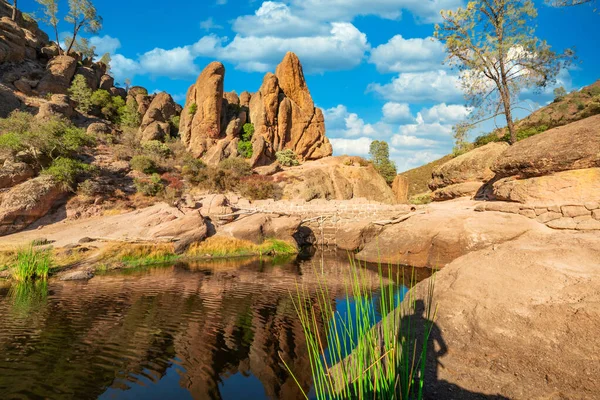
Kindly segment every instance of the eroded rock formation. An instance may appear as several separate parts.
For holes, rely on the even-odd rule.
[[[211,164],[215,164],[225,158],[238,155],[237,145],[244,123],[249,122],[254,125],[254,135],[252,141],[253,154],[250,161],[253,166],[267,165],[274,161],[276,152],[287,149],[293,150],[301,161],[321,159],[332,154],[332,147],[325,135],[324,117],[322,111],[315,107],[306,83],[300,62],[295,54],[289,52],[277,69],[275,74],[267,73],[259,90],[253,95],[244,91],[239,97],[235,92],[223,93],[225,69],[221,63],[215,62],[209,64],[199,77],[196,83],[190,87],[181,119],[180,127],[181,137],[190,152]]]

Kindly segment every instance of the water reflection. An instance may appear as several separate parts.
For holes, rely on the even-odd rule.
[[[97,277],[88,282],[63,282],[23,289],[0,289],[0,398],[155,399],[173,398],[210,399],[297,399],[303,396],[281,361],[279,353],[295,374],[305,391],[311,387],[310,366],[301,326],[296,316],[290,294],[298,281],[316,290],[317,282],[312,263],[289,262],[282,265],[275,265],[258,260],[246,260],[153,268]],[[324,267],[332,303],[339,306],[344,292],[343,282],[348,266],[346,258],[326,257]],[[378,275],[373,268],[373,281],[378,285]]]

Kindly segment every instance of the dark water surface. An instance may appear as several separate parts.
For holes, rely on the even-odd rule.
[[[308,262],[292,261],[279,266],[258,260],[233,261],[161,267],[107,274],[85,282],[55,282],[16,288],[0,287],[0,399],[302,399],[302,393],[282,362],[281,356],[292,370],[305,391],[311,388],[310,366],[303,333],[290,296],[296,291],[296,282],[303,284],[316,296],[318,284],[313,268],[320,268],[320,261]],[[332,303],[340,310],[346,310],[343,281],[347,277],[348,263],[345,257],[326,257],[323,268]],[[399,284],[397,296],[400,300],[407,289]],[[378,284],[377,268],[372,268],[373,281]],[[374,286],[373,293],[377,299],[377,290]]]

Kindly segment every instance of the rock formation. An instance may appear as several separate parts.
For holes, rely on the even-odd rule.
[[[506,143],[490,143],[462,155],[452,159],[433,170],[432,179],[429,184],[429,188],[435,193],[433,195],[435,200],[446,200],[466,196],[472,196],[480,189],[482,185],[490,180],[494,177],[494,172],[490,169],[498,157],[510,146]]]
[[[392,186],[392,190],[395,196],[398,203],[408,203],[409,182],[408,178],[402,175],[397,175],[393,182]]]
[[[213,62],[203,71],[194,85],[190,87],[181,119],[180,129],[182,140],[193,154],[211,164],[215,164],[225,158],[238,155],[237,144],[243,125],[247,122],[254,124],[254,135],[252,141],[253,154],[250,161],[253,166],[267,165],[274,161],[276,152],[286,149],[292,149],[301,161],[314,160],[332,155],[332,147],[325,135],[324,117],[322,111],[316,108],[306,84],[301,64],[295,54],[289,52],[277,69],[275,74],[267,73],[258,92],[253,95],[245,91],[239,96],[234,93],[223,93],[225,69],[221,63]]]
[[[162,140],[167,136],[171,135],[171,119],[178,114],[175,102],[169,94],[163,92],[156,95],[150,103],[146,112],[143,116],[140,127],[141,141],[158,140]]]
[[[77,66],[77,60],[71,56],[62,55],[54,58],[48,63],[45,74],[38,85],[37,89],[41,94],[52,93],[67,94],[72,78],[74,77]]]
[[[12,21],[12,8],[4,2],[0,2],[0,63],[9,62],[21,62],[25,60],[35,60],[38,54],[48,42],[48,36],[38,28],[37,23],[30,18],[24,17],[22,13],[18,11],[16,21]]]

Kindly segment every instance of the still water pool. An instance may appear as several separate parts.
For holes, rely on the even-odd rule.
[[[304,391],[310,391],[312,382],[304,335],[292,302],[297,282],[316,294],[318,283],[314,271],[323,262],[323,270],[332,302],[339,311],[346,310],[343,281],[347,274],[348,262],[346,257],[328,256],[315,262],[295,260],[279,265],[259,260],[241,260],[165,266],[101,275],[87,282],[56,282],[18,287],[0,286],[0,399],[302,399],[302,393],[282,362],[282,358],[292,370]],[[400,300],[407,289],[399,284],[396,297]],[[378,285],[377,266],[369,271]],[[372,295],[377,298],[378,292],[375,284]]]

